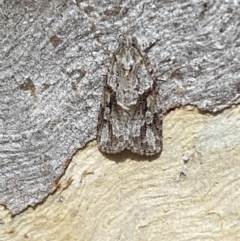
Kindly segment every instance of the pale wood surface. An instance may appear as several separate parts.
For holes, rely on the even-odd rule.
[[[61,186],[51,195],[34,209],[30,208],[15,217],[11,217],[9,211],[0,206],[0,241],[37,240],[101,241],[126,240],[136,241],[143,240],[202,240],[240,240],[240,227],[239,223],[240,211],[240,156],[240,107],[228,109],[214,116],[200,113],[195,109],[188,107],[170,112],[164,119],[164,148],[161,156],[155,160],[139,160],[138,156],[126,153],[106,157],[99,152],[95,142],[89,143],[87,147],[77,153],[69,165],[60,182]],[[183,159],[189,157],[189,161],[184,164]],[[186,177],[180,176],[181,171],[185,173]]]

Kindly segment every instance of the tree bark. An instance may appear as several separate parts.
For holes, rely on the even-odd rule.
[[[33,227],[41,227],[41,221],[51,222],[45,225],[42,231],[43,239],[50,240],[149,240],[199,240],[230,237],[237,239],[240,233],[236,224],[238,216],[239,157],[240,142],[239,107],[234,108],[240,101],[240,94],[239,7],[235,2],[173,1],[95,1],[81,1],[63,2],[55,1],[7,1],[1,3],[1,19],[0,110],[0,203],[4,205],[1,211],[0,225],[4,227],[0,232],[4,240],[20,240],[25,235],[34,240],[40,235]],[[154,41],[158,41],[148,54],[159,81],[161,102],[165,115],[163,129],[163,152],[159,158],[143,157],[126,152],[115,155],[102,155],[93,141],[96,136],[97,118],[104,80],[109,68],[111,54],[117,47],[119,35],[134,34],[143,47]],[[24,234],[17,225],[20,220],[23,224]],[[10,213],[14,215],[22,213],[13,219],[9,219]],[[86,143],[90,145],[78,152]],[[181,106],[189,106],[183,109],[174,109]],[[34,225],[27,225],[29,219]],[[77,151],[76,158],[71,159]]]

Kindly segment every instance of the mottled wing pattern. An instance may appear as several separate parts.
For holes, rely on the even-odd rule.
[[[139,47],[136,39],[128,35],[119,45],[118,49],[113,55],[111,67],[105,83],[103,97],[98,118],[97,136],[97,140],[99,148],[102,152],[113,153],[117,153],[127,149],[135,153],[142,155],[153,155],[161,152],[162,148],[162,113],[158,94],[158,90],[155,77],[149,60],[147,56]]]

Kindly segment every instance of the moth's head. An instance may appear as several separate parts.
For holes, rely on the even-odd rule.
[[[127,48],[131,48],[132,46],[135,47],[137,46],[137,39],[134,37],[130,35],[126,36],[123,40],[123,45]]]
[[[124,74],[124,77],[126,77],[132,74],[134,66],[135,66],[134,64],[136,60],[136,49],[138,46],[136,38],[131,36],[132,35],[126,35],[122,40],[118,57],[118,61]]]

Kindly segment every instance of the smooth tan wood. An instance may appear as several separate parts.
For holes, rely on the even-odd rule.
[[[223,111],[215,116],[201,113],[196,109],[190,107],[174,110],[165,117],[163,126],[164,146],[162,154],[159,158],[153,160],[137,156],[127,152],[116,155],[106,156],[99,152],[95,142],[89,143],[87,147],[79,151],[73,158],[61,180],[60,185],[55,193],[47,197],[45,201],[34,208],[30,208],[15,217],[11,217],[9,212],[0,205],[0,241],[9,240],[13,241],[24,240],[55,240],[59,241],[64,240],[92,241],[101,240],[107,241],[120,240],[129,240],[133,241],[146,240],[151,241],[164,240],[240,240],[239,212],[240,194],[240,156],[240,106]],[[184,163],[184,159],[190,159]]]

